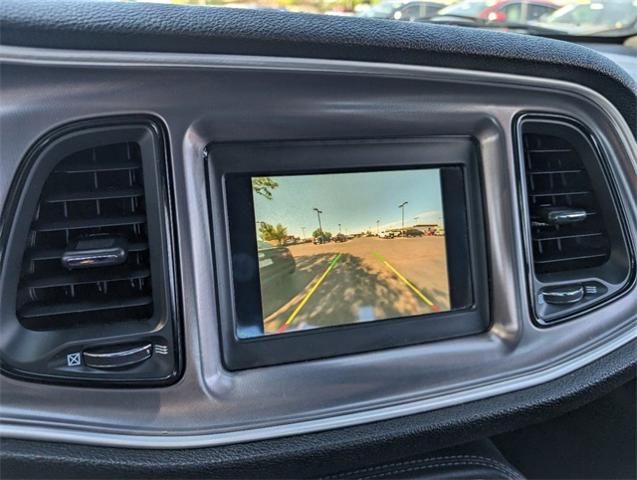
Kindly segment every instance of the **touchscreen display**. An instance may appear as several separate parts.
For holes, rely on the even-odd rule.
[[[251,178],[263,320],[263,332],[267,335],[346,324],[420,315],[450,310],[450,302],[440,169],[255,177]]]

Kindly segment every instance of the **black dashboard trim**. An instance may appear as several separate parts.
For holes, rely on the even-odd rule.
[[[548,114],[541,112],[525,112],[514,119],[512,137],[515,143],[514,149],[516,173],[520,187],[518,189],[518,200],[520,205],[521,235],[523,239],[525,252],[524,259],[527,272],[528,284],[527,295],[534,323],[541,328],[550,327],[556,324],[573,320],[603,307],[632,290],[637,279],[635,252],[635,247],[626,218],[626,206],[618,191],[617,181],[609,164],[608,154],[604,151],[597,136],[585,125],[575,119],[565,115]],[[558,319],[554,319],[549,322],[542,319],[538,312],[535,298],[537,293],[538,280],[534,271],[532,242],[530,233],[531,221],[529,217],[524,154],[522,142],[522,126],[525,121],[536,122],[550,122],[561,123],[577,131],[589,142],[592,149],[599,160],[604,182],[607,186],[612,206],[616,210],[619,229],[623,236],[621,240],[629,261],[626,275],[611,294],[604,296],[597,301],[582,308],[572,309]]]
[[[160,203],[157,207],[158,216],[161,217],[166,239],[164,247],[167,256],[164,276],[166,285],[157,295],[166,303],[166,313],[172,335],[173,353],[175,361],[171,372],[160,378],[91,378],[90,376],[53,374],[29,371],[15,367],[0,355],[0,373],[12,378],[47,384],[72,385],[86,387],[88,382],[91,386],[99,388],[121,388],[127,386],[142,388],[172,385],[182,377],[185,368],[184,341],[181,334],[182,326],[182,302],[180,284],[180,272],[176,254],[178,243],[174,219],[174,189],[170,165],[170,149],[166,127],[161,120],[153,116],[141,114],[105,116],[71,122],[51,129],[39,138],[29,149],[22,159],[9,189],[7,197],[0,211],[0,267],[8,264],[12,246],[10,242],[12,231],[18,223],[17,213],[20,212],[20,203],[34,176],[43,176],[38,167],[47,149],[56,142],[71,143],[70,136],[75,135],[84,135],[88,132],[114,128],[127,129],[144,128],[153,133],[153,140],[158,149],[158,156],[163,160],[157,164],[157,197]],[[147,338],[157,334],[157,326],[140,334]],[[6,288],[6,284],[0,277],[0,287]],[[2,290],[1,296],[5,296],[6,292]],[[30,215],[26,221],[30,223]]]
[[[488,273],[480,169],[480,151],[473,137],[441,137],[418,138],[325,140],[315,141],[207,145],[208,159],[210,210],[218,296],[220,328],[224,364],[229,371],[372,351],[482,333],[488,329],[489,295],[487,288]],[[237,333],[248,318],[262,318],[258,277],[237,281],[232,259],[237,254],[249,259],[256,248],[253,226],[254,220],[250,191],[246,192],[245,178],[253,174],[282,175],[408,170],[456,167],[458,189],[443,188],[449,276],[458,284],[450,293],[466,299],[450,309],[433,315],[417,315],[274,335],[239,339]],[[252,258],[253,264],[249,271],[257,272],[256,258]]]

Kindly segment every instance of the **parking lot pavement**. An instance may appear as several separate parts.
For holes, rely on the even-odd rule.
[[[449,309],[448,283],[444,237],[427,237],[384,239],[368,237],[355,239],[342,243],[330,243],[322,245],[305,244],[288,247],[296,262],[296,271],[285,280],[262,292],[265,332],[270,333],[388,318],[416,315]]]

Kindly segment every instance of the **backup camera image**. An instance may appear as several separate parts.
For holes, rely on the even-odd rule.
[[[268,335],[294,331],[448,311],[450,306],[440,170],[436,169],[261,177],[251,178],[255,213],[264,333]]]

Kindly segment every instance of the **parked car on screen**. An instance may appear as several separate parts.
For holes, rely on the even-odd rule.
[[[465,0],[442,9],[434,16],[426,20],[443,23],[451,18],[456,23],[465,17],[468,25],[480,20],[491,23],[504,23],[523,24],[536,20],[557,10],[560,6],[552,1],[544,0]]]
[[[333,241],[338,243],[347,241],[348,239],[349,238],[345,235],[341,233],[339,233],[334,236]]]
[[[632,1],[597,1],[567,5],[544,17],[535,22],[531,22],[532,25],[560,31],[568,35],[596,35],[611,31],[615,33],[624,33],[628,35],[634,35],[637,30],[637,4]]]
[[[383,231],[378,234],[378,236],[379,238],[390,239],[395,237],[396,236],[395,232],[389,231]]]
[[[385,0],[361,12],[358,16],[369,18],[388,19],[407,21],[413,21],[420,18],[430,17],[436,15],[439,10],[445,7],[445,3],[426,1],[389,1]]]
[[[266,242],[258,241],[258,250],[259,272],[261,284],[265,286],[281,280],[289,278],[296,268],[296,264],[294,258],[287,247],[281,246],[274,246]]]
[[[417,229],[407,229],[402,232],[402,236],[407,237],[421,237],[425,235],[426,234],[422,231]]]

